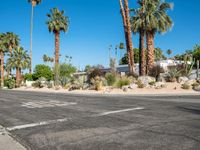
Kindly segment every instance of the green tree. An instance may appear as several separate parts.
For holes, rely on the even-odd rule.
[[[20,86],[21,78],[22,69],[26,69],[30,67],[30,58],[26,51],[21,47],[18,47],[14,49],[13,52],[12,57],[10,57],[7,61],[7,69],[12,69],[10,68],[16,69],[16,85],[19,86]]]
[[[1,72],[1,87],[5,86],[4,85],[4,57],[6,52],[7,54],[7,50],[5,42],[5,34],[0,34],[0,58],[1,62],[0,60]]]
[[[32,7],[31,12],[31,16],[30,31],[30,68],[29,73],[32,73],[32,41],[33,29],[33,25],[34,11],[34,7],[42,2],[42,0],[28,0],[29,4],[30,2]]]
[[[193,56],[195,60],[200,60],[200,45],[195,45],[195,47],[193,49]]]
[[[60,42],[60,33],[61,31],[66,32],[68,31],[69,25],[69,20],[67,16],[64,16],[64,11],[60,11],[56,8],[54,8],[50,10],[50,14],[47,14],[48,19],[47,23],[49,31],[49,32],[53,32],[55,35],[55,63],[56,65],[59,64],[59,58]]]
[[[9,57],[12,57],[12,53],[14,47],[15,49],[18,45],[19,47],[19,40],[20,42],[19,36],[11,32],[7,32],[5,35],[5,40],[6,48],[9,49]],[[11,74],[12,70],[7,70],[7,76],[9,76]]]
[[[37,64],[34,70],[33,76],[33,80],[36,80],[42,77],[47,78],[45,79],[49,81],[53,79],[53,72],[49,66],[41,64],[38,65]]]
[[[165,60],[166,59],[165,55],[164,55],[162,50],[159,48],[155,48],[155,54],[154,52],[155,61]]]
[[[76,72],[77,68],[76,70],[76,66],[75,68],[73,65],[65,63],[62,63],[60,66],[60,75],[61,77],[65,77],[70,78],[72,74]]]
[[[128,63],[128,55],[126,52],[123,57],[122,57],[120,61],[120,65],[127,65]],[[139,63],[139,49],[135,48],[134,51],[134,57],[135,63]]]

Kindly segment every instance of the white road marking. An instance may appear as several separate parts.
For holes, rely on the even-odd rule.
[[[132,108],[120,110],[113,111],[105,112],[95,115],[93,115],[97,117],[100,116],[105,116],[110,114],[114,114],[118,113],[131,111],[138,110],[142,110],[145,108],[143,107],[135,107],[137,108]]]
[[[22,107],[31,108],[38,108],[53,107],[59,107],[72,105],[76,105],[78,103],[72,102],[67,102],[53,101],[38,101],[36,102],[30,102],[24,103],[21,105]]]
[[[59,123],[68,121],[69,120],[71,119],[69,118],[66,118],[62,119],[52,120],[40,122],[36,123],[28,124],[16,126],[5,128],[9,131],[11,131],[23,129],[34,127],[47,125]]]

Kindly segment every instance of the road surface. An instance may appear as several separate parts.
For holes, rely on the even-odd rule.
[[[29,92],[7,91],[2,90],[0,93],[0,123],[13,137],[28,149],[35,150],[200,150],[200,95],[186,96],[116,96],[84,95],[56,94]]]

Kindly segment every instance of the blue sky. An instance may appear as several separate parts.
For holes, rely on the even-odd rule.
[[[94,65],[99,64],[108,65],[109,57],[108,48],[112,43],[113,47],[121,42],[124,42],[124,35],[118,0],[43,0],[43,2],[35,8],[33,41],[33,64],[43,63],[42,58],[43,54],[47,54],[53,57],[54,49],[54,35],[48,32],[47,26],[45,23],[47,19],[46,14],[49,12],[50,8],[57,7],[60,9],[65,10],[65,14],[70,17],[70,23],[69,32],[65,34],[61,33],[61,47],[62,61],[65,55],[73,56],[73,64],[78,67],[82,68],[88,64]],[[200,14],[198,9],[200,5],[200,0],[194,0],[188,1],[186,0],[169,0],[168,2],[174,2],[174,10],[169,12],[174,22],[174,26],[172,30],[165,34],[156,36],[155,46],[165,50],[170,49],[174,50],[174,54],[181,53],[186,50],[191,48],[196,44],[200,43]],[[29,50],[30,13],[32,7],[27,2],[27,0],[6,0],[0,4],[0,15],[1,21],[0,28],[0,32],[5,32],[9,31],[14,32],[20,36],[21,40],[21,45],[27,50]],[[134,34],[133,39],[134,46],[138,48],[138,36]],[[136,3],[135,0],[129,0],[130,7],[136,7]]]

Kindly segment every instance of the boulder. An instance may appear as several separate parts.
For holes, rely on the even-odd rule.
[[[156,82],[156,79],[154,77],[146,76],[142,76],[137,79],[145,86],[143,87],[148,87],[150,82]]]
[[[166,88],[167,87],[166,83],[162,82],[156,82],[154,86],[156,89]]]
[[[197,82],[196,81],[195,79],[192,79],[187,81],[184,83],[191,85]]]
[[[193,90],[200,92],[200,86],[195,86],[194,88],[193,86]]]
[[[188,77],[179,77],[178,79],[178,83],[182,84],[186,83],[189,79]]]
[[[124,92],[128,92],[129,86],[123,86],[122,89]]]
[[[196,80],[199,84],[200,82],[200,78],[197,78]]]
[[[31,88],[33,83],[35,82],[33,81],[26,81],[25,84],[27,88]]]
[[[137,84],[133,83],[129,85],[129,88],[131,89],[135,89],[139,86]]]

